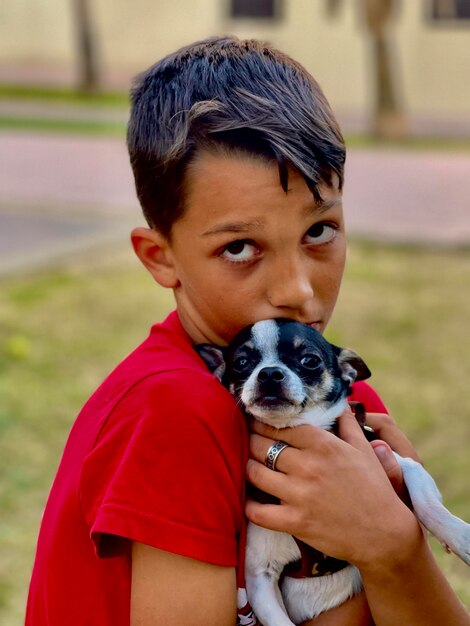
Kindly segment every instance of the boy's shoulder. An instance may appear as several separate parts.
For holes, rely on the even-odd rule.
[[[148,379],[165,381],[167,385],[177,384],[184,381],[189,385],[193,379],[196,383],[204,380],[208,386],[218,390],[223,388],[213,375],[208,371],[206,366],[195,350],[189,337],[183,328],[176,311],[172,311],[163,322],[153,325],[147,338],[128,355],[107,377],[97,391],[101,394],[110,392],[114,396],[126,393],[136,385]],[[149,385],[143,384],[143,389]]]
[[[86,403],[82,412],[106,419],[117,406],[158,405],[161,410],[168,403],[184,406],[188,404],[209,406],[215,404],[230,409],[234,401],[228,392],[210,372],[193,347],[191,340],[182,327],[177,312],[173,311],[164,321],[153,326],[148,337],[111,372]]]
[[[207,369],[195,350],[189,337],[181,324],[177,311],[172,311],[165,320],[152,326],[150,333],[146,339],[117,366],[110,375],[111,379],[122,370],[128,379],[154,374],[188,369],[206,373]]]
[[[147,339],[141,344],[115,368],[86,402],[76,419],[69,438],[68,449],[73,449],[74,456],[88,454],[100,444],[101,448],[109,450],[119,448],[134,437],[136,429],[143,433],[173,429],[173,435],[177,437],[181,429],[191,432],[206,432],[223,441],[242,436],[246,427],[243,418],[232,396],[209,371],[193,347],[190,339],[183,329],[176,313],[172,313],[164,322],[153,326]]]

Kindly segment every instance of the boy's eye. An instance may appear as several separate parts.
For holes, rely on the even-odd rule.
[[[236,263],[243,263],[252,260],[257,254],[257,249],[255,245],[245,240],[238,240],[228,244],[222,251],[221,257]]]
[[[305,236],[306,243],[312,245],[312,244],[317,245],[328,243],[334,239],[337,233],[337,229],[334,225],[321,222],[315,224],[310,227]]]

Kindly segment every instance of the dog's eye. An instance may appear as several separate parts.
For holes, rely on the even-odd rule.
[[[239,373],[243,372],[248,366],[249,362],[247,358],[245,357],[237,357],[233,362],[233,370]]]
[[[321,362],[321,358],[317,355],[313,354],[309,355],[307,355],[303,356],[300,362],[300,363],[305,369],[312,370],[316,369],[320,366]]]

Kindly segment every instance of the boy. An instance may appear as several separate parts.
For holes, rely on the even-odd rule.
[[[150,228],[136,228],[131,235],[136,254],[159,284],[174,291],[177,308],[105,381],[82,410],[71,432],[44,515],[28,602],[27,625],[44,625],[235,625],[238,604],[239,624],[255,624],[243,588],[244,488],[249,440],[245,421],[227,391],[210,375],[192,347],[201,341],[225,345],[245,324],[272,317],[287,317],[308,323],[323,331],[332,313],[342,277],[346,249],[341,200],[345,151],[341,134],[320,88],[303,68],[278,51],[259,43],[220,38],[193,44],[164,59],[140,77],[133,91],[128,143],[139,198]],[[414,516],[396,495],[371,448],[349,414],[340,418],[340,439],[328,433],[288,429],[281,435],[293,448],[282,453],[276,473],[261,464],[275,433],[256,425],[247,475],[258,486],[283,497],[281,507],[249,503],[247,513],[254,522],[293,533],[326,552],[357,564],[363,574],[367,598],[376,624],[464,624],[467,616],[435,566]],[[336,610],[319,617],[315,624],[370,624],[371,620],[364,594]],[[388,417],[372,414],[372,425],[404,455],[411,448]],[[366,384],[358,384],[353,393],[373,413],[385,413],[382,402]],[[384,467],[392,478],[396,469],[384,443]]]

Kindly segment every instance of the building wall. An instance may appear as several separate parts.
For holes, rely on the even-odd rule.
[[[100,46],[102,64],[107,72],[127,77],[146,67],[165,54],[186,43],[209,35],[230,33],[269,40],[302,62],[317,78],[336,109],[353,112],[367,109],[371,102],[370,63],[370,46],[361,24],[358,0],[344,0],[340,13],[333,19],[327,17],[325,0],[285,0],[284,19],[277,21],[258,21],[234,20],[227,17],[227,0],[93,0],[92,5]],[[400,71],[400,89],[407,109],[416,114],[470,115],[470,23],[459,26],[452,24],[436,26],[426,17],[427,0],[408,2],[402,0],[393,31],[395,60]],[[52,65],[73,68],[75,51],[72,0],[2,0],[0,7],[0,64],[26,65]]]
[[[38,2],[34,0],[3,0],[0,4],[0,62],[27,63],[70,63],[73,57],[72,52],[73,25],[70,13],[70,2],[61,2],[57,0],[42,0]]]
[[[422,2],[406,2],[402,1],[403,16],[397,29],[397,39],[401,60],[400,64],[403,74],[404,89],[411,106],[416,112],[435,113],[441,110],[470,115],[470,21],[459,24],[452,22],[440,24],[434,23],[428,18]]]

